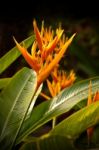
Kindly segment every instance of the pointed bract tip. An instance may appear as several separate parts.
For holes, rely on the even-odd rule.
[[[70,38],[71,42],[73,39],[76,35],[76,33],[74,33]]]
[[[33,27],[36,27],[37,25],[35,18],[33,21]]]
[[[13,39],[15,43],[18,43],[15,38],[13,35]]]
[[[18,43],[14,36],[13,35],[13,39],[16,45],[20,50],[21,47],[19,43]]]

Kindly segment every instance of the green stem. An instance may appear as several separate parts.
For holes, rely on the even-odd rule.
[[[52,128],[53,130],[56,124],[56,117],[54,117],[52,121]]]

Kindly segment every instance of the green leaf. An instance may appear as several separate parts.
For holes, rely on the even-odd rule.
[[[98,122],[99,124],[99,101],[95,102],[89,105],[78,111],[66,119],[64,120],[55,127],[50,133],[52,135],[59,135],[66,136],[66,137],[71,139],[75,139],[84,131],[88,128],[97,124]]]
[[[62,136],[51,136],[45,137],[47,136],[43,137],[42,137],[36,140],[35,142],[29,142],[23,145],[20,149],[21,150],[67,150],[65,149],[70,150],[75,150],[74,145],[73,147],[73,143],[72,141],[67,139],[66,137]],[[34,139],[32,140],[34,141]]]
[[[91,80],[92,84],[92,90],[94,94],[99,88],[99,77],[96,77],[96,78],[86,80],[79,82],[68,88],[64,90],[58,95],[51,100],[44,102],[36,107],[34,109],[32,113],[30,118],[29,118],[25,121],[21,130],[19,134],[19,136],[16,142],[17,143],[19,143],[21,140],[32,132],[34,131],[50,120],[54,117],[60,116],[59,115],[69,111],[71,109],[79,102],[83,100],[88,97],[88,93],[90,80]]]
[[[6,86],[10,80],[10,78],[2,78],[4,79],[0,79],[0,90],[6,87]]]
[[[19,131],[21,127],[27,112],[34,95],[36,89],[37,83],[36,73],[31,69],[25,68],[23,68],[23,69],[14,75],[6,87],[0,94],[0,148],[3,150],[10,150],[12,147],[15,141]]]
[[[8,68],[21,54],[19,50],[18,50],[16,46],[13,48],[1,58],[0,59],[0,74]],[[31,36],[29,37],[20,43],[24,43],[26,48],[27,48],[32,44],[34,40],[34,36]]]
[[[78,110],[86,106],[87,104],[87,100],[86,99],[80,102],[72,109],[77,110]]]

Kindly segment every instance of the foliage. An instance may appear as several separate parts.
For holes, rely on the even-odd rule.
[[[56,37],[51,39],[49,45],[47,45],[49,41],[48,40],[46,45],[46,40],[42,43],[41,34],[46,34],[43,28],[40,33],[35,22],[34,23],[34,32],[36,35],[36,39],[38,43],[38,48],[43,50],[36,52],[37,44],[36,46],[35,41],[34,35],[29,37],[19,44],[14,38],[17,46],[12,49],[0,59],[0,71],[1,75],[7,69],[9,69],[9,66],[22,54],[26,61],[27,61],[31,68],[27,67],[24,67],[17,71],[12,77],[8,78],[8,77],[0,79],[0,149],[3,150],[19,149],[21,150],[25,149],[46,150],[55,150],[53,149],[61,150],[69,149],[71,150],[84,149],[99,148],[98,140],[99,136],[99,115],[98,117],[99,109],[99,76],[94,76],[85,80],[78,81],[74,83],[75,79],[75,74],[69,74],[65,79],[66,74],[62,71],[58,72],[57,68],[60,60],[64,54],[69,45],[70,45],[74,35],[69,39],[64,42],[65,39],[59,40],[63,31],[57,28]],[[54,82],[47,80],[49,92],[52,97],[47,96],[48,100],[44,101],[46,99],[41,97],[43,88],[44,81],[48,78],[52,71],[51,77]],[[90,98],[92,96],[97,92],[94,103],[87,105],[87,98],[89,101],[88,94]],[[92,137],[87,137],[87,132],[92,126],[94,130]],[[60,45],[56,48],[60,47],[60,51],[52,51],[57,46],[55,45],[60,41]],[[31,55],[26,51],[32,44],[32,50]],[[76,50],[77,55],[83,55],[83,51],[79,52]],[[25,48],[21,46],[24,42]],[[92,91],[89,94],[89,88]],[[54,89],[54,95],[51,93]],[[85,56],[82,61],[85,61]],[[52,33],[49,29],[50,35]],[[75,48],[71,47],[74,51]],[[91,85],[89,86],[90,81]],[[85,147],[83,144],[84,141]],[[44,46],[41,45],[45,44]]]

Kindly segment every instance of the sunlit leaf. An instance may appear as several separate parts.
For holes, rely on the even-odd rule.
[[[8,84],[0,94],[0,149],[5,150],[10,150],[12,147],[14,143],[19,131],[21,127],[27,112],[31,102],[33,100],[33,96],[35,92],[37,84],[37,82],[36,73],[32,70],[27,68],[23,68],[23,69],[14,75]]]
[[[75,139],[84,131],[88,128],[95,125],[99,123],[99,101],[94,103],[93,103],[88,106],[87,106],[80,110],[75,113],[66,119],[64,120],[60,123],[52,130],[50,134],[53,135],[59,135],[66,136],[66,137],[71,139]]]
[[[30,118],[29,118],[24,122],[23,127],[20,132],[16,143],[19,143],[25,136],[29,135],[29,134],[37,129],[50,120],[54,117],[59,116],[59,115],[69,111],[71,109],[79,102],[83,100],[88,97],[88,93],[89,85],[90,80],[91,80],[92,84],[92,90],[94,94],[99,88],[99,77],[97,77],[95,78],[86,80],[77,83],[72,86],[71,87],[64,90],[57,96],[55,97],[51,100],[44,102],[36,107],[35,108],[32,113]]]

